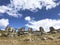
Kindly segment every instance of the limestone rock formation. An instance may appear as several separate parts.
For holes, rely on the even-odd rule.
[[[54,27],[50,27],[50,33],[54,33],[53,34],[57,33],[57,31],[58,30],[54,29]]]
[[[39,31],[41,32],[41,35],[45,33],[44,29],[42,28],[44,27],[39,27]]]
[[[23,35],[25,31],[25,28],[23,26],[22,28],[18,28],[18,36]]]
[[[28,32],[31,33],[33,32],[32,28],[28,28]]]

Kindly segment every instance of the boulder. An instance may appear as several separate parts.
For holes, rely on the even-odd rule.
[[[24,39],[24,41],[30,41],[30,39]]]
[[[48,36],[48,40],[54,40],[54,37],[50,36],[49,38]]]
[[[2,35],[2,33],[0,33],[0,38]]]
[[[47,40],[47,38],[46,37],[42,37],[41,40]]]

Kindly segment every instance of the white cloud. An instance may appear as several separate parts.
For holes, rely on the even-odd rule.
[[[10,4],[7,4],[7,6],[4,5],[0,6],[0,13],[6,13],[11,16],[17,17],[21,16],[19,17],[23,16],[17,11],[20,11],[22,9],[23,10],[27,9],[31,11],[36,11],[38,9],[36,8],[41,9],[44,7],[46,7],[46,10],[54,8],[60,4],[60,2],[54,2],[57,0],[10,0]]]
[[[4,13],[8,10],[12,10],[10,8],[3,5],[1,6],[0,7],[0,13]]]
[[[60,16],[60,13],[57,14]]]
[[[5,26],[9,25],[9,20],[7,19],[0,19],[0,27],[7,27]]]
[[[16,11],[14,10],[10,10],[6,12],[9,16],[18,17],[22,17],[22,14],[20,14]]]
[[[14,8],[20,10],[22,7],[22,9],[26,9],[33,10],[31,11],[38,9],[36,8],[43,9],[41,8],[46,7],[46,10],[53,8],[59,5],[60,2],[56,3],[55,1],[57,0],[12,0],[11,3],[12,4],[16,7]]]
[[[40,26],[44,28],[47,33],[49,31],[49,27],[53,26],[56,30],[57,29],[60,28],[60,20],[56,20],[48,19],[45,19],[37,21],[33,21],[27,22],[29,23],[25,25],[34,29],[39,30],[39,28]]]
[[[21,17],[23,15],[19,14],[16,10],[12,10],[14,9],[7,6],[2,5],[1,7],[0,5],[0,13],[6,13],[11,16],[16,17],[20,16]]]
[[[26,18],[25,16],[25,20],[30,21],[31,19],[30,15],[29,17],[28,15]]]
[[[44,0],[44,4],[43,4],[46,8],[46,10],[54,8],[60,4],[60,2],[56,3],[55,1],[57,0]]]

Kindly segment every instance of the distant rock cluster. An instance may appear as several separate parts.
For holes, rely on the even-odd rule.
[[[52,27],[50,27],[50,31],[49,32],[45,32],[43,28],[44,27],[40,27],[38,32],[37,30],[35,31],[34,32],[32,28],[28,28],[27,32],[24,27],[16,29],[18,30],[17,32],[15,28],[8,26],[4,29],[6,30],[0,30],[0,37],[14,37],[22,35],[29,35],[40,36],[50,34],[60,33],[60,29],[55,29]],[[42,39],[47,39],[45,38],[44,38]]]

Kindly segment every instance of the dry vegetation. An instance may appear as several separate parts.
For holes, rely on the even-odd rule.
[[[28,36],[28,35],[16,37],[11,37],[13,38],[7,37],[0,37],[0,45],[60,45],[60,33],[56,33],[58,34],[53,34],[40,36]],[[42,37],[49,38],[51,39],[45,39]],[[52,37],[54,38],[51,38]],[[43,39],[42,40],[42,38],[43,38]],[[29,40],[30,39],[32,40]]]

